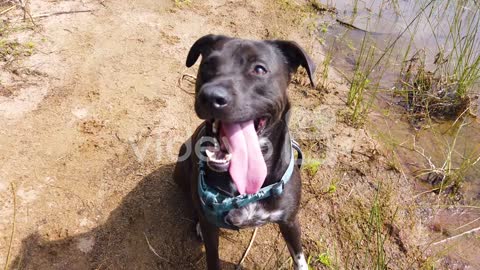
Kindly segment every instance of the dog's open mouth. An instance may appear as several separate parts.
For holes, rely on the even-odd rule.
[[[208,159],[208,164],[211,169],[220,172],[224,172],[228,171],[229,166],[232,155],[229,150],[230,144],[222,128],[222,122],[219,120],[213,120],[212,123],[212,133],[214,136],[213,140],[215,145],[207,148],[206,152]],[[267,118],[259,118],[254,121],[254,126],[257,136],[261,135],[265,128],[267,122]]]
[[[206,148],[207,162],[208,166],[213,170],[220,172],[229,172],[240,194],[246,193],[251,194],[258,192],[264,181],[267,173],[265,161],[262,154],[258,138],[263,132],[268,122],[268,118],[260,118],[241,122],[229,123],[216,120],[212,122],[212,130],[214,145]]]

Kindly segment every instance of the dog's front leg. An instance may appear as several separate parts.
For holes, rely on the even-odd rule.
[[[218,249],[219,243],[219,228],[215,226],[200,218],[200,227],[206,251],[207,264],[208,270],[219,270],[220,268],[219,253]]]
[[[292,221],[279,223],[279,227],[282,234],[285,240],[291,256],[294,261],[294,270],[308,270],[308,265],[305,258],[302,247],[301,242],[301,231],[299,223],[297,217]]]

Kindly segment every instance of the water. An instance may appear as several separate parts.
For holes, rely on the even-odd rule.
[[[399,1],[392,0],[358,1],[355,9],[355,0],[344,0],[335,2],[338,13],[330,16],[326,23],[327,31],[320,34],[320,37],[324,39],[327,48],[333,48],[335,56],[343,55],[345,57],[335,57],[332,64],[343,69],[352,71],[355,64],[362,39],[366,36],[370,44],[376,47],[376,60],[388,48],[394,48],[383,59],[379,66],[372,73],[372,78],[379,78],[382,74],[381,86],[385,87],[392,86],[400,74],[402,62],[411,58],[416,51],[424,50],[426,67],[431,70],[435,69],[434,60],[439,52],[451,52],[453,44],[450,30],[457,10],[463,11],[459,18],[465,23],[469,21],[478,21],[479,12],[474,12],[472,7],[459,8],[458,1],[449,0],[425,1]],[[480,51],[480,30],[476,28],[477,34],[477,56]],[[467,25],[461,25],[459,36],[464,36],[468,31]],[[349,28],[340,22],[345,22],[359,29],[353,29]]]
[[[397,87],[404,61],[409,59],[420,50],[425,57],[425,65],[428,70],[435,70],[438,66],[434,64],[436,57],[444,58],[454,47],[451,29],[455,18],[459,20],[457,36],[461,38],[467,35],[477,37],[473,41],[476,45],[472,53],[474,57],[480,55],[480,28],[468,25],[479,20],[480,12],[473,5],[474,1],[420,1],[396,0],[357,1],[353,0],[327,1],[319,1],[327,5],[336,7],[338,14],[326,14],[320,19],[319,36],[324,43],[326,52],[332,54],[332,65],[349,79],[351,79],[360,54],[362,41],[365,37],[368,46],[373,45],[375,49],[373,60],[366,65],[373,66],[381,56],[382,58],[369,75],[371,82],[369,91],[377,90],[367,126],[387,148],[394,151],[405,171],[413,174],[428,166],[428,159],[437,167],[441,167],[448,156],[448,149],[455,143],[452,154],[452,167],[458,167],[465,163],[466,158],[474,159],[480,156],[480,119],[468,116],[464,121],[469,124],[462,127],[455,141],[456,128],[452,127],[453,122],[424,122],[421,129],[415,129],[407,120],[405,110],[400,104],[401,98],[393,94]],[[433,213],[430,222],[432,240],[442,239],[450,235],[455,235],[480,225],[480,161],[467,171],[459,193],[453,201],[462,206],[451,208],[437,208]],[[480,269],[480,241],[478,237],[473,239],[464,237],[452,244],[441,246],[434,249],[450,257]],[[420,197],[428,195],[433,186],[426,182],[418,181],[415,185]],[[473,87],[471,96],[480,95],[480,86],[478,82]],[[455,65],[445,65],[445,71],[454,69]],[[412,150],[415,137],[416,151]],[[475,114],[480,115],[479,105]],[[424,156],[417,153],[424,151]],[[463,206],[478,206],[473,208]]]

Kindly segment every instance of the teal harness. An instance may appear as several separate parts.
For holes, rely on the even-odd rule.
[[[300,160],[297,167],[301,168],[302,153],[298,143],[293,140],[291,142],[292,149],[290,162],[280,181],[262,188],[256,194],[245,194],[234,197],[231,197],[221,193],[221,192],[213,187],[208,186],[205,179],[206,171],[206,162],[200,159],[199,164],[198,189],[198,194],[200,198],[202,208],[205,216],[209,222],[219,227],[238,230],[239,228],[226,222],[225,217],[231,210],[241,208],[251,203],[273,196],[278,196],[283,193],[285,185],[290,179],[293,173],[295,162],[293,150],[294,148],[298,152],[297,160]]]

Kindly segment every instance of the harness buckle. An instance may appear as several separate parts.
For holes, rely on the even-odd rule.
[[[238,203],[238,199],[236,198],[235,197],[232,201],[232,206],[236,209],[240,208],[240,205]]]
[[[284,189],[284,182],[282,181],[278,183],[271,189],[272,195],[277,196],[281,195]]]

